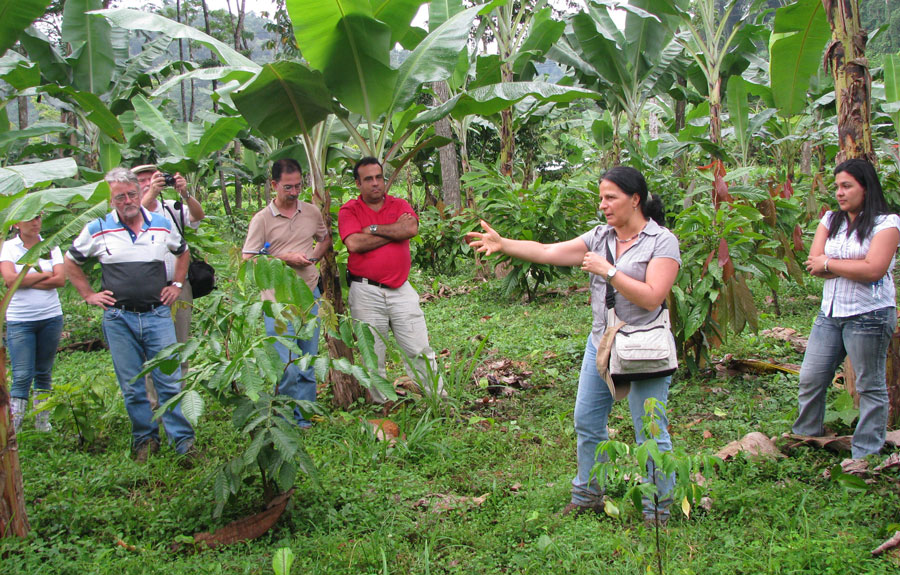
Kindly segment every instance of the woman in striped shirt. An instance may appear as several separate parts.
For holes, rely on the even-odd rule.
[[[859,396],[860,417],[852,439],[852,457],[856,459],[880,452],[885,441],[888,406],[886,383],[886,351],[897,323],[893,269],[900,236],[900,216],[889,213],[880,182],[873,166],[865,159],[850,159],[835,167],[835,198],[840,208],[826,213],[818,226],[805,267],[811,274],[825,279],[821,308],[812,328],[799,379],[799,411],[792,429],[795,434],[818,436],[825,434],[823,426],[827,390],[840,363],[848,355],[857,376],[856,385]]]

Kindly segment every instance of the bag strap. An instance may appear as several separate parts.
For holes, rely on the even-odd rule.
[[[176,228],[186,244],[186,241],[184,234],[184,228],[185,224],[184,219],[184,210],[179,208],[179,213],[181,221],[181,226],[178,225],[178,221],[175,214],[169,205],[168,206],[164,200],[160,198],[158,200],[162,205],[165,210],[169,212],[172,217],[172,220]],[[193,252],[191,252],[191,261],[201,261],[201,258]],[[176,203],[176,208],[180,207]]]
[[[606,283],[606,305],[607,309],[615,310],[615,298],[616,290],[608,280]],[[607,256],[607,261],[616,264],[614,259],[608,243],[609,233],[615,233],[610,231],[605,239],[605,244]],[[661,305],[661,310],[667,309],[667,303],[664,299]]]

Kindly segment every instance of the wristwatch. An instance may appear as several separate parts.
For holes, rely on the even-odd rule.
[[[374,234],[373,235],[377,233],[377,225],[374,224],[369,226],[369,230],[370,234]]]
[[[183,289],[183,284],[182,282],[174,281],[173,280],[172,285],[180,289]]]
[[[616,275],[617,271],[618,270],[614,267],[610,267],[607,272],[606,277],[607,275],[607,281],[611,281],[614,276]]]

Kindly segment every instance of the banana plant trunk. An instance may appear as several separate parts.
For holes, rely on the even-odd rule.
[[[867,33],[861,26],[858,0],[822,0],[832,34],[832,38],[825,52],[824,64],[827,72],[830,67],[834,79],[840,149],[835,159],[836,164],[848,159],[863,157],[874,163],[875,159],[872,140],[870,119],[871,103],[871,77],[865,53]]]
[[[10,410],[10,396],[7,384],[6,360],[7,352],[4,344],[0,340],[0,490],[0,538],[16,536],[25,537],[30,529],[25,506],[23,482],[18,453],[18,444]],[[9,302],[30,267],[26,265],[0,302],[0,332],[4,331],[4,318]]]
[[[25,507],[24,493],[21,469],[19,461],[16,435],[9,408],[10,397],[6,382],[6,347],[0,347],[0,485],[2,485],[2,496],[0,496],[0,538],[13,536],[24,537],[28,534],[30,528]]]
[[[345,313],[345,309],[336,255],[334,249],[329,249],[321,263],[321,275],[323,294],[331,303],[335,314],[340,315]],[[365,393],[355,377],[335,369],[329,369],[328,380],[332,387],[333,398],[332,402],[335,407],[346,409]],[[332,359],[343,358],[353,362],[353,351],[340,339],[329,334],[326,329],[325,338],[329,355]],[[321,182],[315,182],[316,188],[324,191],[315,193],[315,200],[321,205],[320,209],[327,229],[331,231],[333,224],[331,213],[331,195],[324,187]],[[319,174],[318,170],[313,170],[313,174]]]

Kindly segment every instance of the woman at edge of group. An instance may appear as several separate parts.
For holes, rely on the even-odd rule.
[[[840,209],[827,212],[818,225],[806,264],[807,271],[815,276],[825,278],[821,308],[813,325],[799,375],[798,416],[792,427],[794,434],[818,436],[823,434],[826,393],[836,370],[845,357],[849,355],[856,377],[860,414],[852,441],[852,458],[857,459],[880,452],[884,444],[889,405],[886,384],[886,351],[897,323],[895,289],[892,272],[900,236],[900,216],[889,213],[880,182],[873,166],[865,159],[850,159],[835,167],[835,196]]]
[[[52,387],[52,371],[63,326],[63,317],[57,289],[65,284],[62,253],[58,247],[53,247],[50,252],[50,259],[41,258],[36,266],[31,268],[25,276],[9,304],[6,313],[7,348],[9,352],[13,382],[10,391],[10,408],[16,432],[20,429],[28,403],[29,392],[33,382],[36,394],[49,392]],[[8,289],[12,286],[23,266],[16,263],[27,251],[41,240],[40,234],[42,215],[14,225],[18,232],[18,236],[5,241],[0,252],[0,272]],[[39,431],[50,431],[49,412],[43,411],[36,415],[35,428]],[[34,407],[38,407],[45,399],[35,396]]]
[[[600,180],[600,207],[607,221],[575,239],[553,244],[503,238],[485,222],[480,222],[485,231],[467,233],[467,240],[473,248],[488,255],[497,252],[532,262],[561,266],[579,266],[590,274],[593,321],[581,367],[574,416],[577,439],[577,474],[572,481],[571,500],[562,513],[603,512],[604,489],[591,472],[598,459],[595,451],[599,443],[608,440],[607,422],[614,401],[609,388],[598,372],[596,362],[597,349],[606,327],[607,308],[605,298],[607,282],[616,289],[616,315],[625,322],[641,325],[656,318],[674,282],[681,263],[677,238],[662,226],[664,213],[661,201],[649,195],[644,177],[637,169],[621,166],[610,169]],[[671,376],[632,382],[628,399],[637,442],[644,442],[642,415],[646,399],[653,397],[666,405]],[[659,506],[647,497],[643,499],[644,520],[666,522],[675,479],[673,474],[654,474],[651,460],[648,464],[648,477],[655,477],[659,498]],[[661,451],[672,450],[666,413],[657,408],[660,432],[656,439]],[[606,261],[607,245],[616,262]]]

